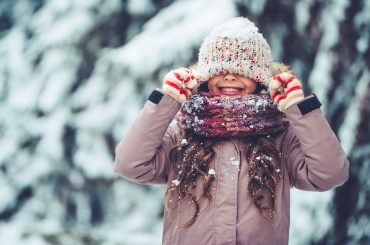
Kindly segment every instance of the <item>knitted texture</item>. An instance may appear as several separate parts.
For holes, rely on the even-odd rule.
[[[182,103],[186,101],[190,95],[194,90],[197,84],[197,81],[192,73],[193,72],[189,69],[185,68],[178,68],[178,69],[171,71],[168,73],[166,75],[163,82],[163,86],[162,91],[172,97],[177,101],[180,103]]]
[[[176,117],[181,128],[192,132],[199,136],[208,137],[229,137],[233,136],[240,137],[245,137],[259,135],[268,135],[283,131],[288,127],[289,123],[285,115],[278,110],[269,95],[261,94],[257,94],[241,97],[216,96],[212,97],[209,92],[202,92],[192,94],[187,102],[184,103]]]
[[[304,95],[301,82],[293,75],[287,72],[283,72],[275,76],[268,87],[271,97],[276,103],[278,105],[278,109],[284,112],[292,105],[304,99]]]
[[[217,75],[229,73],[233,73],[250,78],[257,82],[262,83],[267,87],[272,78],[273,78],[271,68],[272,57],[270,48],[267,42],[254,24],[254,23],[243,17],[238,17],[230,20],[214,29],[204,40],[199,51],[198,64],[197,64],[201,82],[207,81],[211,78]]]

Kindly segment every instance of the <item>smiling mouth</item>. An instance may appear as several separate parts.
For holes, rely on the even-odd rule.
[[[243,92],[243,88],[235,87],[218,87],[219,90],[221,94],[226,95],[241,95]]]
[[[219,88],[221,92],[226,92],[226,93],[230,92],[234,93],[237,92],[241,92],[242,90],[243,89],[239,88],[225,87],[221,87]]]

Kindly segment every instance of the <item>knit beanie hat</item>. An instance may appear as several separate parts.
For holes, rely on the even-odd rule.
[[[238,17],[230,20],[214,29],[204,40],[200,48],[197,67],[199,73],[199,77],[201,82],[207,81],[211,78],[217,75],[229,73],[237,74],[242,76],[251,78],[256,82],[261,83],[267,86],[273,77],[271,69],[272,57],[269,45],[253,22],[243,17]]]

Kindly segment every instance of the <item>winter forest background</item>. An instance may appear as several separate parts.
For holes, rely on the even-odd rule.
[[[213,27],[234,16],[246,16],[256,23],[272,47],[274,59],[288,63],[304,83],[306,95],[314,91],[322,102],[325,113],[334,131],[341,141],[351,163],[349,182],[334,191],[315,193],[292,190],[290,245],[370,244],[370,47],[370,0],[177,0],[0,0],[0,244],[106,244],[153,245],[161,243],[164,186],[141,186],[131,183],[113,173],[114,148],[136,116],[152,89],[160,87],[163,76],[171,69],[188,65],[196,61],[198,49],[203,39]]]

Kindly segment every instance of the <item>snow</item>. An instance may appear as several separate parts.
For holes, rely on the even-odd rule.
[[[363,25],[370,22],[370,2],[368,1],[364,1],[363,4],[362,9],[354,18],[355,27],[358,28],[362,25]]]
[[[355,140],[356,134],[356,129],[358,125],[360,116],[360,109],[363,105],[362,100],[366,94],[367,90],[369,86],[370,78],[370,72],[367,70],[365,70],[362,75],[358,82],[355,92],[355,94],[352,98],[348,108],[347,108],[344,121],[341,126],[338,132],[338,136],[344,150],[348,155],[351,151]]]
[[[140,16],[145,15],[149,13],[151,13],[155,11],[155,8],[150,0],[129,0],[127,4],[127,8],[129,13],[134,16]]]
[[[275,28],[274,28],[271,33],[270,36],[269,44],[271,48],[273,57],[274,58],[273,60],[277,61],[281,60],[284,52],[284,46],[283,44],[284,38],[288,33],[289,30],[288,30],[286,26],[282,25],[280,25]]]
[[[354,22],[357,29],[361,30],[365,24],[370,22],[370,3],[369,1],[365,1],[361,12],[354,17]],[[358,34],[360,34],[360,38],[356,41],[356,45],[357,49],[360,53],[365,53],[369,46],[369,31],[362,31]]]
[[[321,19],[320,21],[323,35],[319,46],[318,53],[315,58],[314,67],[309,77],[308,81],[314,91],[322,103],[324,112],[326,112],[327,104],[327,97],[328,91],[334,81],[332,81],[332,64],[336,58],[334,53],[332,50],[335,46],[340,41],[339,30],[339,23],[344,20],[346,8],[349,6],[350,1],[346,0],[341,0],[336,2],[336,4],[331,4],[327,5],[322,12],[320,17]]]
[[[211,5],[207,0],[192,1],[192,0],[177,1],[164,9],[147,23],[145,25],[142,32],[121,48],[117,50],[107,51],[107,59],[114,60],[113,65],[119,67],[133,78],[148,77],[161,67],[165,66],[169,66],[175,62],[185,64],[190,61],[193,54],[192,49],[198,46],[204,38],[214,26],[221,23],[225,20],[236,15],[235,8],[232,2],[223,0],[214,0]]]
[[[238,39],[249,40],[254,34],[258,33],[258,29],[253,22],[250,21],[246,19],[240,18],[234,18],[215,28],[207,37],[207,39],[213,39],[213,37],[227,37],[233,39]]]
[[[327,94],[329,89],[332,85],[333,81],[331,76],[332,64],[334,58],[333,56],[333,52],[329,51],[323,51],[318,53],[315,59],[314,67],[309,76],[308,81],[310,85],[322,104],[323,106],[321,107],[324,112],[326,112],[328,103],[327,100]]]
[[[49,112],[54,110],[60,105],[64,102],[75,80],[75,74],[80,60],[71,58],[74,57],[72,53],[67,50],[59,50],[55,52],[49,52],[45,58],[45,62],[41,64],[41,69],[45,70],[49,70],[54,71],[50,74],[42,74],[39,79],[41,79],[49,84],[49,86],[45,87],[41,93],[38,102],[38,104],[43,111]],[[45,65],[47,67],[42,67]]]
[[[172,181],[173,184],[177,186],[180,184],[180,181],[176,179]]]
[[[180,144],[182,145],[180,146],[185,146],[189,143],[188,142],[185,138],[183,139],[182,139]]]
[[[239,166],[240,162],[239,160],[233,160],[235,161],[230,161],[230,165],[231,164],[235,166]]]
[[[250,2],[250,10],[253,14],[258,16],[259,15],[261,14],[266,4],[267,0],[253,0],[251,1]]]
[[[13,203],[16,197],[16,192],[9,182],[4,174],[1,174],[0,177],[0,183],[2,188],[0,190],[0,196],[2,197],[2,201],[0,203],[0,210],[3,210],[9,206]]]
[[[302,0],[304,1],[299,1],[295,6],[295,27],[297,31],[301,34],[305,33],[306,27],[310,19],[309,10],[312,4],[313,4],[313,0]]]
[[[16,224],[11,224],[6,226],[2,225],[0,227],[0,232],[1,240],[3,244],[7,244],[28,245],[43,245],[50,244],[40,237],[34,234],[29,234],[26,236],[19,236],[19,231],[18,233],[19,226]]]
[[[348,0],[338,0],[333,4],[327,5],[324,9],[321,15],[321,21],[320,19],[321,26],[323,30],[323,36],[321,40],[319,50],[325,50],[329,49],[333,47],[340,41],[339,30],[340,25],[337,23],[341,23],[345,17],[345,12],[351,2]]]
[[[292,189],[291,194],[291,205],[294,209],[291,214],[291,222],[290,224],[291,228],[289,236],[289,243],[294,244],[302,244],[302,241],[307,241],[313,238],[318,242],[328,230],[332,227],[333,223],[333,219],[330,213],[330,205],[333,195],[332,191],[323,192],[319,193],[315,192],[299,191],[301,190]],[[311,200],[315,200],[314,202]]]
[[[99,134],[95,134],[86,130],[80,130],[77,134],[77,143],[76,141],[77,149],[75,155],[75,163],[84,173],[87,176],[91,179],[98,178],[113,178],[116,174],[112,170],[112,164],[106,164],[113,160],[108,153],[109,151],[103,137],[102,138]]]
[[[159,9],[155,1],[145,0],[111,1],[91,0],[72,1],[49,0],[40,2],[40,7],[36,12],[33,1],[16,1],[11,4],[0,4],[0,12],[11,15],[12,26],[0,33],[0,159],[0,214],[5,215],[9,212],[9,219],[2,219],[0,223],[0,244],[87,244],[82,238],[91,239],[91,244],[161,244],[164,186],[141,186],[129,182],[113,172],[114,156],[114,146],[125,134],[134,121],[150,91],[161,84],[163,75],[172,69],[192,63],[199,47],[206,35],[216,26],[237,15],[236,1],[218,0],[180,0],[167,3],[166,7]],[[334,48],[340,41],[339,28],[351,1],[340,1],[325,3],[325,8],[319,21],[323,36],[309,79],[309,84],[325,106],[327,94],[334,82],[331,75],[333,64],[337,59]],[[331,210],[327,208],[332,201],[332,192],[322,193],[312,193],[292,191],[291,244],[306,244],[313,239],[317,240],[332,227]],[[339,131],[339,136],[347,153],[351,153],[360,116],[358,111],[369,81],[369,72],[364,70]],[[301,34],[310,21],[307,9],[313,1],[303,0],[296,3],[295,27]],[[289,31],[285,25],[278,25],[270,43],[277,58],[284,58],[283,39]],[[357,240],[368,234],[368,221],[363,217],[349,221],[348,233]],[[370,20],[370,1],[365,1],[363,8],[354,18],[355,27],[361,30]],[[125,24],[134,30],[119,47],[103,46],[107,39],[122,35]],[[264,11],[267,1],[250,0],[247,6],[251,14],[257,17]],[[368,48],[369,32],[361,31],[355,46],[360,53],[365,53]],[[87,64],[92,66],[86,77],[76,83],[81,67]],[[269,105],[266,101],[248,101],[257,108]],[[359,206],[366,206],[366,196],[359,195]],[[102,212],[102,219],[93,225],[91,219]],[[363,147],[356,154],[368,154],[370,149]],[[123,15],[128,15],[129,23],[121,23]],[[119,27],[111,26],[110,21],[117,21]],[[217,174],[213,168],[207,172],[212,175]],[[366,171],[359,177],[366,179]],[[233,158],[230,163],[240,164]],[[193,108],[201,108],[201,102]]]
[[[234,160],[237,158],[235,157],[230,157],[229,160],[229,164],[236,166],[239,166],[240,162],[239,160]]]
[[[369,34],[368,32],[364,32],[361,37],[357,40],[356,45],[357,50],[361,53],[367,52],[366,51],[369,47]]]
[[[215,169],[210,168],[208,171],[208,174],[211,175],[216,175],[216,173]]]

